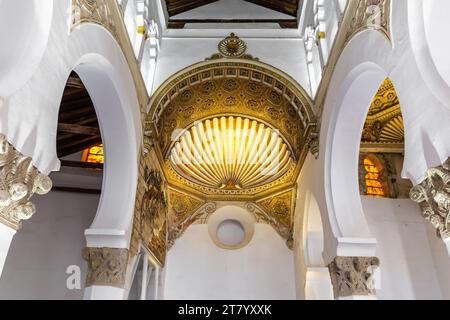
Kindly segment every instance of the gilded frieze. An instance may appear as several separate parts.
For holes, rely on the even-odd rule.
[[[130,249],[132,255],[137,254],[139,247],[140,242],[151,252],[161,265],[164,265],[167,247],[167,238],[168,234],[167,217],[168,211],[167,188],[164,181],[164,177],[158,167],[156,158],[153,152],[144,153],[141,159],[140,170],[140,176],[138,181],[137,194],[133,227],[133,231]]]
[[[267,123],[273,128],[277,128],[290,144],[297,158],[304,144],[304,134],[305,128],[302,121],[290,100],[286,99],[279,91],[255,81],[233,78],[223,78],[206,81],[191,87],[183,91],[168,104],[161,115],[157,128],[160,135],[160,147],[163,154],[167,154],[174,140],[174,131],[188,128],[196,121],[210,118],[214,116],[231,115],[241,116],[258,119]]]
[[[404,143],[404,133],[403,120],[399,100],[393,84],[388,78],[385,81],[378,91],[371,105],[367,116],[362,135],[362,143]]]
[[[174,244],[175,240],[179,238],[190,225],[195,222],[196,218],[195,214],[205,203],[205,201],[195,198],[185,193],[182,193],[172,189],[169,189],[168,196],[169,194],[169,203],[168,226],[169,230],[168,237],[168,246],[169,248]]]

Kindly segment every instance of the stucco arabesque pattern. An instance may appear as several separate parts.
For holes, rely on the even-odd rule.
[[[32,164],[32,159],[23,155],[8,142],[6,136],[0,134],[0,222],[16,230],[20,228],[22,221],[30,219],[36,211],[36,207],[30,200],[34,194],[43,195],[47,194],[52,189],[52,182],[49,177],[40,173]]]
[[[86,282],[86,287],[97,285],[104,286],[111,286],[121,288],[125,287],[126,272],[128,261],[128,249],[118,248],[85,248],[82,254],[83,258],[88,264],[88,272]]]
[[[440,236],[444,240],[448,240],[450,237],[450,157],[443,165],[438,167],[429,169],[427,172],[427,178],[420,184],[412,188],[410,195],[411,199],[420,205],[424,218],[429,221],[437,230]]]
[[[376,268],[378,268],[380,263],[378,258],[374,257],[336,257],[329,266],[330,275],[334,291],[334,298],[354,296],[364,296],[375,295],[375,287],[374,272]]]

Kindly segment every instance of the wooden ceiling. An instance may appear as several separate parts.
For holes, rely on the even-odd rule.
[[[97,145],[102,143],[98,122],[94,106],[85,87],[76,73],[72,72],[67,82],[64,92],[59,113],[57,137],[57,149],[58,157],[61,158],[84,150],[92,146]]]
[[[282,28],[296,28],[298,24],[297,17],[297,12],[301,5],[300,0],[242,0],[244,1],[258,5],[284,14],[291,16],[293,19],[279,19],[249,20],[241,19],[237,20],[207,19],[202,20],[198,19],[183,20],[177,19],[170,19],[174,16],[208,4],[211,4],[220,0],[166,0],[167,8],[169,15],[169,28],[183,28],[186,23],[279,23]]]

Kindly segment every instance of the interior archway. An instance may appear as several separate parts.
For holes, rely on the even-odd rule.
[[[5,276],[1,278],[0,297],[22,299],[35,299],[39,297],[47,299],[82,299],[87,271],[87,265],[80,254],[87,243],[83,233],[92,223],[96,214],[102,189],[104,156],[99,152],[102,141],[99,125],[93,102],[84,84],[76,72],[71,72],[68,78],[60,105],[58,121],[58,130],[56,135],[58,156],[61,162],[61,170],[50,175],[55,186],[47,196],[35,200],[39,213],[34,215],[31,220],[26,222],[13,239],[5,267]],[[42,296],[41,287],[47,287],[52,284],[46,292],[46,296]],[[33,267],[37,270],[32,275],[28,269]],[[12,272],[17,276],[11,277]]]

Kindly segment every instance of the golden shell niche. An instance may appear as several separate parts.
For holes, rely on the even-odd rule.
[[[230,116],[226,117],[222,116],[200,122],[185,131],[171,149],[170,158],[172,165],[177,172],[186,178],[194,182],[211,188],[226,189],[247,189],[263,185],[273,181],[285,174],[294,163],[289,147],[285,143],[277,130],[275,130],[260,122],[246,118]]]
[[[208,201],[251,201],[294,187],[298,174],[309,149],[311,138],[317,127],[317,119],[313,111],[312,102],[306,92],[291,78],[279,70],[259,61],[243,58],[219,58],[198,63],[183,70],[169,78],[155,93],[152,97],[145,129],[146,134],[157,147],[160,161],[164,163],[163,168],[169,186]],[[215,154],[221,158],[216,165],[209,165],[206,159],[215,155],[206,149],[201,137],[208,132],[208,119],[211,130],[222,130],[232,136],[222,140],[230,142],[227,148],[221,147],[218,139],[209,139],[208,146],[213,149],[223,151]],[[236,131],[238,127],[242,129],[245,124],[257,126],[252,132],[261,135],[254,140],[242,144]],[[246,166],[238,163],[253,156],[252,146],[261,154],[260,160]],[[266,143],[275,150],[265,150],[265,158],[261,157]],[[238,143],[244,150],[236,151]],[[194,157],[196,153],[202,162]]]

